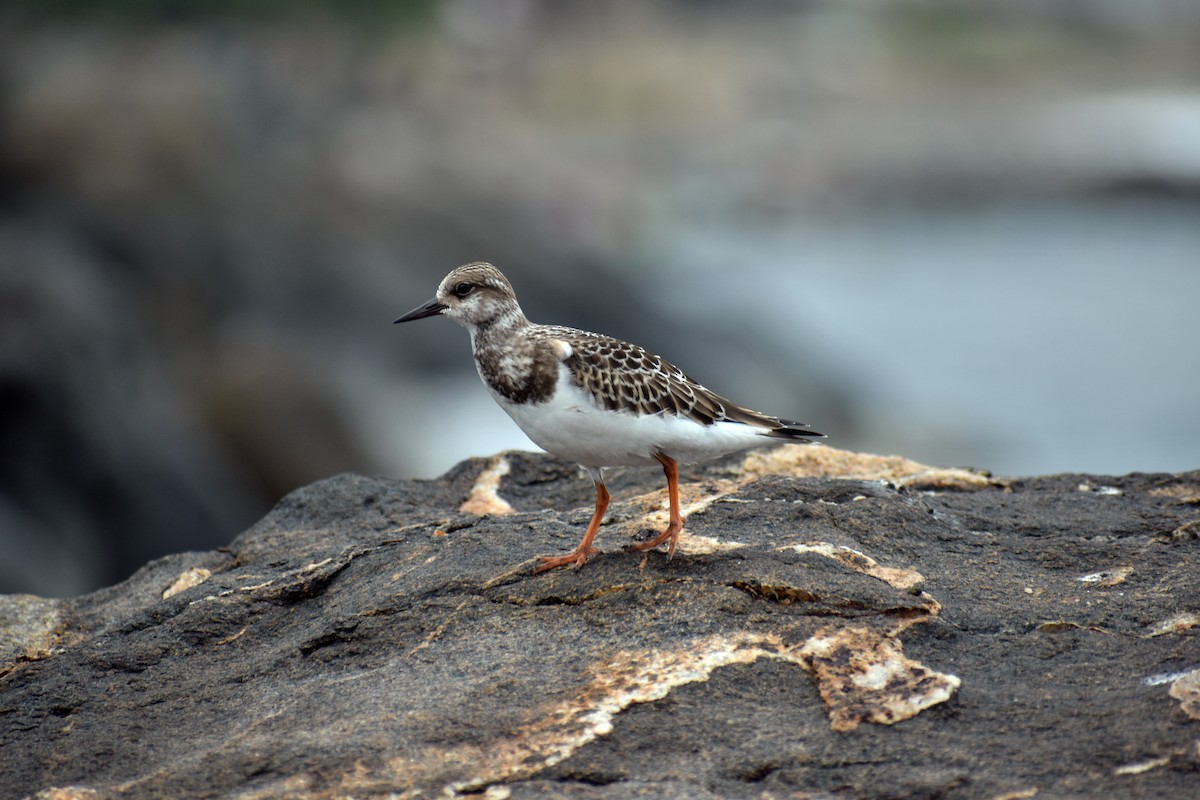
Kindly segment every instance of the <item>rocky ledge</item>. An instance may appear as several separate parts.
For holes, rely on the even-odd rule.
[[[628,469],[610,481],[615,503],[597,541],[603,552],[581,570],[531,574],[537,556],[573,548],[591,511],[592,485],[568,464],[523,452],[466,462],[438,480],[401,482],[343,475],[298,490],[223,551],[175,555],[149,564],[121,585],[73,600],[0,597],[0,795],[4,798],[406,798],[474,795],[489,798],[1185,797],[1200,790],[1200,473],[1006,479],[817,447],[787,447],[685,470],[687,527],[677,556],[625,552],[621,544],[666,516],[661,473]]]

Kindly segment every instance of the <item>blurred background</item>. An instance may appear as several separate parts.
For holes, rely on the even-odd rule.
[[[69,596],[119,581],[153,556],[226,544],[292,488],[343,471],[429,479],[465,457],[530,445],[478,384],[465,331],[442,319],[392,327],[392,319],[429,298],[446,271],[467,260],[491,259],[510,275],[530,319],[613,333],[668,356],[705,384],[748,405],[809,422],[835,446],[1006,473],[1173,471],[1200,468],[1200,4],[1190,0],[920,0],[902,1],[431,0],[417,1],[0,2],[0,591]]]

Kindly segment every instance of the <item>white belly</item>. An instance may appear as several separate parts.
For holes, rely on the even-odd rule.
[[[494,392],[492,397],[534,442],[549,453],[592,467],[656,464],[655,454],[660,452],[678,461],[686,463],[706,460],[742,450],[771,444],[774,440],[763,435],[761,430],[741,423],[723,422],[707,425],[672,415],[643,416],[627,412],[608,411],[597,406],[590,396],[576,386],[564,374],[553,397],[545,403],[534,405],[514,404]]]

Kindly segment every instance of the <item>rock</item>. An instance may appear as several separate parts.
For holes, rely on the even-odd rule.
[[[342,475],[297,490],[222,552],[185,553],[154,561],[121,585],[72,600],[0,597],[0,798],[282,798],[483,796],[488,798],[937,797],[1183,797],[1196,790],[1199,562],[1194,534],[1200,473],[1004,479],[815,447],[783,448],[687,469],[683,496],[690,518],[678,554],[623,552],[621,542],[661,516],[666,494],[657,470],[626,470],[611,479],[614,505],[597,541],[603,552],[580,571],[530,572],[537,556],[573,548],[591,511],[591,485],[568,464],[525,452],[467,461],[436,481],[397,481]]]

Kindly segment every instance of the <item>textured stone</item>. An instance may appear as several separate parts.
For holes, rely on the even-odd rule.
[[[1187,796],[1197,781],[1200,723],[1193,719],[1200,640],[1194,623],[1200,578],[1196,541],[1174,534],[1195,519],[1200,475],[1067,476],[1007,480],[820,448],[789,448],[685,470],[689,522],[677,557],[622,551],[631,534],[657,522],[666,501],[658,470],[626,470],[612,476],[613,508],[597,540],[602,552],[579,571],[531,572],[538,556],[574,547],[591,512],[591,483],[553,458],[517,452],[466,462],[438,480],[403,482],[343,475],[297,490],[223,552],[184,553],[152,562],[123,584],[75,600],[0,597],[0,797],[212,798],[565,797],[569,798]]]

